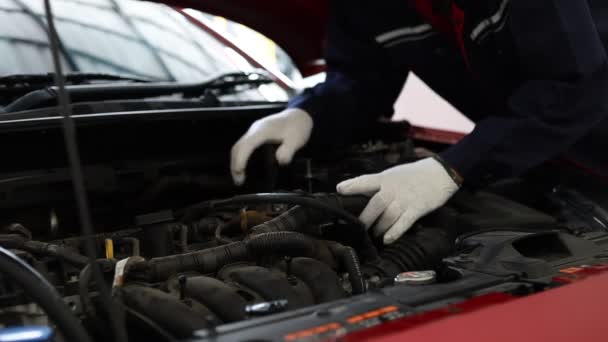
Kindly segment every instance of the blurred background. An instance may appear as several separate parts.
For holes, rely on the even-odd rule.
[[[271,72],[281,80],[284,86],[262,85],[257,95],[245,94],[240,97],[272,101],[286,101],[294,92],[286,89],[291,87],[299,90],[313,86],[326,78],[323,73],[303,78],[286,53],[272,41],[260,34],[238,23],[190,9],[183,10],[187,15],[203,23],[205,28],[199,27],[183,16],[180,10],[149,2],[126,0],[54,0],[53,4],[62,45],[62,62],[66,72],[89,72],[108,73],[154,80],[189,82],[204,79],[219,73],[242,71],[251,72],[261,67]],[[0,75],[32,74],[52,72],[42,0],[0,0],[0,50],[7,53],[0,55]],[[410,76],[395,104],[395,119],[406,119],[416,125],[462,132],[472,131],[473,124],[437,95],[415,76]],[[225,43],[224,38],[235,45]]]
[[[467,118],[439,96],[414,74],[411,74],[395,104],[395,111],[394,120],[405,119],[419,126],[469,133],[475,125]],[[294,81],[298,88],[310,87],[324,80],[324,74],[320,74],[309,77],[303,79],[287,54],[271,40],[243,25],[229,21],[224,18],[201,13],[193,10],[186,10],[203,20],[210,26],[227,36],[235,42],[249,54],[261,61],[270,69],[284,74]]]

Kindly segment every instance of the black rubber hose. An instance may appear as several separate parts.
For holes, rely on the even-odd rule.
[[[17,249],[21,248],[26,240],[22,235],[18,234],[0,234],[0,246],[10,249]]]
[[[88,258],[85,256],[70,249],[57,244],[48,243],[37,241],[29,241],[23,236],[19,234],[0,234],[0,246],[12,249],[22,249],[33,254],[56,257],[65,261],[75,266],[82,267],[88,264]]]
[[[92,272],[91,265],[87,264],[81,271],[79,275],[78,289],[82,307],[82,311],[89,316],[93,316],[95,313],[94,306],[89,293],[89,288],[92,278]],[[108,268],[112,268],[114,264],[111,260],[106,259],[99,259],[96,261],[105,272]]]
[[[296,205],[284,213],[271,220],[252,228],[252,233],[260,233],[282,231],[289,231],[304,232],[307,227],[321,223],[332,219],[333,214],[313,208],[300,205]],[[369,199],[364,196],[343,196],[335,194],[317,194],[313,197],[318,201],[323,203],[329,207],[338,208],[350,213],[359,213],[363,210]]]
[[[354,225],[365,229],[365,225],[356,217],[347,211],[339,207],[330,205],[316,197],[295,193],[259,193],[255,194],[238,195],[227,199],[207,201],[187,208],[184,214],[183,221],[190,221],[201,211],[205,212],[214,209],[232,205],[255,204],[284,204],[299,205],[320,210]]]
[[[258,234],[274,232],[287,231],[303,232],[304,229],[310,221],[309,209],[301,206],[297,205],[287,211],[276,217],[252,228],[251,231],[252,234]]]
[[[81,299],[82,311],[88,316],[94,316],[94,306],[89,294],[89,285],[91,281],[92,274],[90,265],[88,263],[81,271],[79,275],[79,282],[78,282],[80,301]]]
[[[311,214],[308,212],[310,224],[328,218],[336,218],[341,219],[357,228],[357,234],[359,234],[363,245],[360,251],[363,256],[368,260],[375,260],[378,256],[377,251],[372,242],[367,232],[366,226],[355,216],[350,211],[358,213],[363,209],[369,200],[366,196],[343,196],[332,194],[322,194],[313,196],[296,193],[261,193],[255,194],[239,195],[228,199],[208,201],[197,204],[187,208],[183,214],[182,221],[187,222],[192,221],[201,214],[219,208],[235,205],[260,204],[285,204],[296,205],[317,210]]]
[[[291,232],[276,232],[252,236],[246,240],[200,251],[155,258],[143,263],[134,265],[133,272],[136,279],[142,278],[149,281],[158,281],[166,279],[173,274],[191,271],[197,271],[204,274],[215,272],[225,265],[239,261],[251,260],[252,256],[275,254],[291,256],[315,256],[317,250],[316,241],[302,234]]]
[[[59,245],[37,241],[27,241],[23,244],[22,248],[27,251],[31,253],[36,254],[56,257],[65,261],[75,266],[82,267],[86,266],[89,262],[89,258],[70,249]]]
[[[289,231],[298,232],[315,235],[322,235],[322,229],[318,225],[331,219],[327,214],[318,210],[297,205],[282,214],[274,218],[256,226],[251,229],[251,234],[258,234],[272,232]],[[325,202],[332,206],[346,209],[350,211],[360,212],[368,202],[366,197],[357,196],[321,195],[323,196],[316,195],[320,200]],[[375,247],[363,244],[363,249],[361,254],[365,260],[371,261],[377,259],[377,252]]]
[[[363,272],[367,277],[376,276],[389,278],[393,278],[399,273],[408,271],[431,270],[436,269],[440,266],[442,259],[449,256],[454,249],[455,243],[454,233],[447,230],[450,229],[430,228],[417,228],[409,232],[387,247],[382,251],[378,260],[368,262],[363,265]]]
[[[53,286],[39,273],[26,263],[9,251],[0,246],[0,272],[10,280],[20,285],[26,294],[43,309],[48,316],[57,326],[68,341],[75,341],[92,342],[90,337],[81,324],[81,323],[72,313],[68,306],[64,303],[63,299]]]
[[[17,234],[22,236],[26,241],[32,239],[32,235],[31,231],[22,225],[18,223],[13,223],[6,226],[1,229],[2,233],[13,234]]]
[[[354,250],[350,247],[342,245],[338,243],[332,243],[328,247],[336,257],[341,262],[342,266],[348,273],[353,295],[361,294],[366,292],[366,287],[364,278],[358,258]]]
[[[173,274],[190,271],[198,271],[204,274],[214,272],[223,266],[230,263],[243,260],[247,260],[249,258],[247,246],[242,242],[233,243],[200,251],[155,258],[143,263],[134,265],[133,269],[135,276],[142,275],[146,280],[153,281],[165,280]]]
[[[227,224],[219,223],[216,228],[214,233],[215,237],[215,238],[219,244],[223,244],[223,245],[235,242],[235,241],[227,237],[223,236],[223,234],[222,234],[224,230],[227,226]]]
[[[263,234],[255,235],[249,237],[244,241],[251,255],[261,255],[276,254],[288,256],[301,256],[312,257],[316,255],[317,248],[315,240],[305,235],[294,232],[272,232]]]

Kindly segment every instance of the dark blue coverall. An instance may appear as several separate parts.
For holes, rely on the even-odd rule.
[[[363,1],[333,0],[331,7],[326,59],[328,70],[326,81],[296,97],[288,106],[307,110],[314,117],[315,127],[311,142],[329,144],[348,141],[364,131],[370,122],[393,114],[393,105],[410,71],[415,73],[439,94],[476,123],[474,131],[457,144],[439,154],[464,177],[466,186],[478,187],[502,178],[515,176],[550,159],[564,156],[608,175],[608,61],[605,48],[608,43],[608,0],[453,0],[465,13],[462,32],[463,50],[452,39],[436,30],[405,0]]]

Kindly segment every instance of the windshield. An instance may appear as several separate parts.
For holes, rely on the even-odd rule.
[[[232,50],[191,23],[174,9],[160,4],[129,0],[53,0],[53,7],[62,47],[62,62],[66,72],[108,73],[155,80],[189,82],[198,81],[219,73],[254,70],[254,68]],[[43,0],[0,0],[0,75],[15,74],[48,73],[53,71],[45,26]]]

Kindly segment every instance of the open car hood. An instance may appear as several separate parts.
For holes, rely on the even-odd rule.
[[[304,75],[311,74],[318,70],[319,62],[322,57],[325,38],[327,7],[327,0],[292,0],[288,1],[270,0],[251,1],[247,0],[150,0],[184,8],[191,8],[227,18],[245,25],[263,34],[273,40],[287,52]]]

